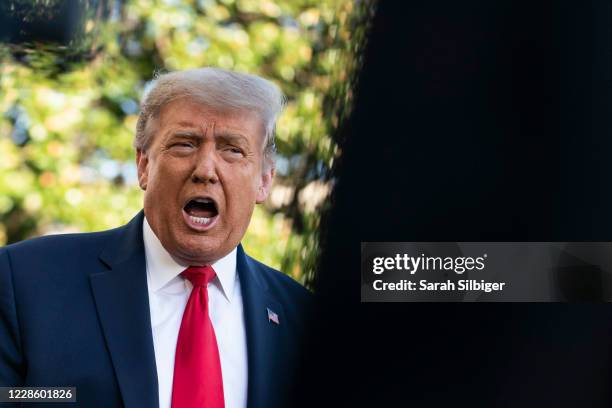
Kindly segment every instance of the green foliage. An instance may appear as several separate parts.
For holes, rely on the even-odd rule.
[[[254,256],[304,282],[311,280],[318,252],[319,213],[326,208],[331,187],[330,169],[338,153],[331,136],[350,104],[352,79],[358,63],[358,48],[371,12],[369,3],[349,0],[263,0],[131,0],[126,3],[120,16],[95,32],[102,49],[83,62],[58,64],[57,57],[40,50],[18,61],[8,47],[0,49],[0,174],[0,245],[43,234],[64,231],[91,231],[116,227],[128,221],[142,207],[142,195],[137,186],[132,143],[138,111],[138,102],[146,86],[156,72],[205,66],[217,66],[261,75],[276,82],[288,97],[288,106],[278,125],[277,144],[279,149],[277,176],[270,200],[255,211],[252,223],[244,240],[246,249]],[[90,30],[95,22],[90,21],[85,29]]]

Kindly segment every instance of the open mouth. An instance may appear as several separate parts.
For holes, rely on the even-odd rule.
[[[216,202],[213,199],[205,197],[198,197],[190,200],[186,203],[183,209],[189,224],[195,227],[210,227],[219,214]]]

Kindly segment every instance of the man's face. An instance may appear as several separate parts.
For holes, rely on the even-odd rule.
[[[164,247],[177,261],[191,265],[211,264],[226,255],[238,245],[248,227],[255,204],[264,202],[270,189],[274,172],[273,166],[265,166],[263,156],[264,128],[259,116],[253,112],[212,110],[185,97],[171,102],[163,107],[153,123],[152,141],[146,151],[137,151],[139,183],[144,192],[144,210],[147,220]]]

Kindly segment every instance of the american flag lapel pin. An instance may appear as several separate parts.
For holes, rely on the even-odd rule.
[[[280,324],[278,314],[271,310],[272,309],[267,308],[267,314],[269,323],[270,322],[272,322],[278,325]]]

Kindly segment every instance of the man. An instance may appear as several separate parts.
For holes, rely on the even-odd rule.
[[[311,295],[292,279],[246,256],[240,244],[256,204],[265,201],[273,181],[274,125],[283,105],[283,96],[275,86],[260,77],[211,68],[169,73],[158,78],[143,99],[135,140],[139,185],[144,191],[144,210],[125,226],[105,232],[43,237],[0,248],[0,386],[76,386],[78,404],[87,407],[265,407],[284,406],[298,358],[299,344],[305,333],[305,318]]]

